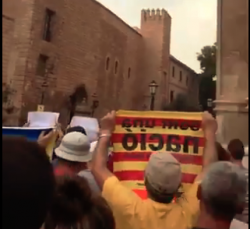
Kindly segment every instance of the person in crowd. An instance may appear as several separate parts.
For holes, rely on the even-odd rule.
[[[85,129],[83,127],[79,126],[74,126],[76,127],[67,127],[66,131],[65,129],[65,134],[59,138],[56,142],[56,146],[55,148],[59,147],[59,146],[61,143],[62,139],[65,135],[66,134],[72,132],[78,132],[83,134],[86,135]],[[52,157],[52,163],[54,167],[58,165],[58,160],[59,160],[56,155],[55,150],[53,150]]]
[[[73,173],[69,172],[56,177],[56,189],[54,198],[43,227],[45,229],[55,229],[59,228],[68,229],[79,229],[83,228],[94,229],[115,229],[115,223],[112,211],[105,200],[99,195],[95,195],[90,188],[86,180],[77,176]]]
[[[49,140],[47,135],[45,139],[40,136],[39,143],[35,142],[28,142],[25,138],[9,137],[3,137],[2,144],[2,220],[3,218],[2,229],[9,229],[20,228],[31,229],[39,229],[44,221],[52,200],[55,186],[55,181],[52,167],[45,150],[46,144]]]
[[[67,133],[65,134],[72,132],[78,132],[83,134],[87,136],[86,132],[84,128],[80,126],[77,126],[73,127],[68,127],[65,132]],[[59,125],[57,125],[61,131],[60,133],[61,133],[60,137],[57,139],[56,143],[56,147],[58,147],[59,146],[64,135],[62,130],[61,129],[61,125],[57,124]],[[58,161],[57,157],[55,153],[55,151],[53,151],[52,156],[52,164],[55,165],[59,162]]]
[[[206,144],[203,156],[203,172],[197,176],[189,191],[185,192],[182,197],[175,203],[173,203],[174,196],[176,195],[181,184],[181,168],[179,162],[169,153],[163,153],[157,152],[151,155],[147,166],[145,170],[145,184],[149,198],[144,201],[132,191],[122,185],[118,179],[107,168],[106,160],[108,152],[107,148],[110,138],[115,126],[115,111],[112,111],[101,120],[101,126],[99,139],[92,163],[92,172],[97,182],[102,190],[102,195],[110,205],[113,211],[115,218],[117,227],[120,229],[134,228],[139,229],[164,228],[173,229],[191,228],[199,210],[199,202],[197,198],[197,191],[200,182],[210,164],[218,160],[215,142],[215,133],[217,129],[217,124],[214,118],[207,111],[203,115],[203,119],[202,123]]]
[[[81,177],[83,177],[88,180],[89,183],[91,183],[90,185],[92,189],[97,194],[101,194],[100,189],[95,180],[93,176],[91,171],[92,165],[92,160],[88,161],[87,165],[87,169],[85,169],[79,172],[78,175]],[[93,156],[95,150],[97,145],[97,141],[90,143],[90,154]]]
[[[216,142],[216,148],[218,156],[218,160],[221,161],[229,161],[231,160],[230,155],[225,148],[223,148],[221,144],[218,142]]]
[[[82,127],[80,126],[76,126],[72,127],[68,127],[66,131],[66,133],[75,132],[79,132],[87,136],[86,130]]]
[[[55,153],[58,161],[56,165],[54,165],[54,171],[56,175],[62,173],[62,171],[69,170],[78,175],[86,178],[90,186],[93,191],[98,192],[99,189],[92,174],[88,168],[88,164],[92,159],[93,153],[90,152],[90,144],[89,140],[87,136],[80,132],[71,132],[66,134],[63,138],[59,147],[55,149]]]
[[[237,165],[242,169],[245,174],[245,175],[247,182],[247,194],[245,197],[245,208],[242,214],[238,214],[235,218],[246,223],[248,223],[248,213],[249,215],[248,208],[248,169],[243,166],[242,161],[245,154],[245,151],[243,143],[238,139],[234,139],[230,141],[228,145],[228,151],[230,152],[232,164],[233,163]]]
[[[219,142],[216,142],[216,148],[218,155],[218,160],[221,161],[230,161],[231,159],[229,152],[225,150]],[[247,224],[236,219],[233,219],[231,223],[230,229],[243,229],[248,228],[248,224]]]
[[[229,229],[232,221],[235,215],[243,210],[247,188],[246,186],[247,184],[244,171],[238,166],[230,162],[226,161],[220,161],[212,164],[207,170],[206,174],[203,179],[198,189],[197,196],[200,201],[200,213],[196,225],[195,229]],[[237,227],[242,229],[245,227]]]

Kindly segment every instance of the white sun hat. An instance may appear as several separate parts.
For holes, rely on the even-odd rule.
[[[55,152],[56,156],[65,160],[76,162],[88,162],[92,160],[92,153],[90,153],[90,144],[89,140],[87,136],[79,132],[70,132],[64,136],[59,147],[55,149]]]

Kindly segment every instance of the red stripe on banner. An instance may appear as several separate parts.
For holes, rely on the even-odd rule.
[[[124,181],[142,180],[144,180],[144,171],[120,171],[118,172],[114,172],[114,175],[117,176],[118,179]],[[193,183],[197,175],[195,174],[182,173],[182,183]]]
[[[154,126],[158,126],[162,127],[163,123],[161,122],[164,120],[168,120],[166,121],[171,122],[178,123],[178,127],[179,126],[184,123],[186,123],[188,126],[195,123],[195,126],[199,125],[198,126],[200,129],[201,125],[201,120],[194,120],[178,119],[160,118],[156,118],[136,117],[118,117],[120,116],[116,117],[116,125],[122,125],[122,124],[125,119],[129,119],[131,121],[127,123],[134,123],[132,122],[136,120],[140,121],[141,119],[143,122],[144,123],[148,122],[148,125],[151,125],[154,121]],[[139,127],[140,123],[138,122],[137,127]]]
[[[114,134],[112,137],[112,143],[121,143],[123,138],[125,134],[127,134],[129,133],[125,133],[123,134]],[[145,141],[148,143],[157,143],[160,141],[156,140],[150,140],[150,136],[153,134],[143,134],[147,136],[145,136]],[[185,140],[185,138],[188,136],[180,135],[179,138],[178,143],[180,144],[184,144]],[[199,147],[204,147],[205,143],[205,142],[204,138],[200,137],[199,138]],[[138,142],[141,142],[141,134],[132,134],[137,137]],[[164,138],[162,139],[167,139],[168,135],[166,134],[162,134],[160,135]],[[192,141],[188,141],[189,146],[190,145],[193,145]],[[128,143],[132,142],[132,140],[131,138],[127,141]],[[192,136],[189,137],[192,138]]]
[[[134,152],[117,152],[113,153],[112,158],[111,160],[114,162],[128,162],[132,161],[143,162],[148,161],[150,156],[152,152],[136,152],[132,151]],[[202,156],[192,155],[187,154],[171,153],[181,164],[187,164],[202,165],[203,159],[202,161]]]

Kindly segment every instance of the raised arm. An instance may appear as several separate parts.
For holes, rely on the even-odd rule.
[[[204,134],[205,140],[205,145],[203,155],[203,167],[202,172],[198,175],[197,176],[192,186],[184,193],[185,197],[179,200],[184,208],[186,213],[190,218],[190,222],[194,223],[196,221],[199,211],[199,201],[197,198],[197,194],[198,188],[205,174],[207,169],[210,165],[212,163],[218,160],[217,150],[216,149],[216,145],[215,134],[217,130],[217,123],[210,113],[206,112],[204,112],[202,118],[202,126]]]
[[[100,123],[101,125],[100,129],[99,138],[96,149],[95,150],[92,162],[92,173],[101,189],[103,188],[103,185],[106,180],[107,179],[114,175],[108,170],[107,165],[108,151],[110,142],[110,138],[115,127],[115,111],[113,111],[109,113],[103,118],[102,118]]]
[[[215,118],[208,112],[204,112],[202,118],[202,126],[204,134],[205,142],[205,144],[203,156],[203,168],[201,174],[200,174],[196,177],[195,181],[200,181],[204,175],[208,166],[212,163],[218,161],[218,156],[216,146],[216,136],[215,136],[217,129],[217,122]]]

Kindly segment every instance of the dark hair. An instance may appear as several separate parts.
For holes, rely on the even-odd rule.
[[[2,154],[3,164],[3,180],[2,191],[3,211],[2,215],[3,219],[3,228],[6,229],[20,228],[31,229],[39,229],[44,221],[52,199],[54,191],[55,183],[52,166],[44,148],[40,147],[36,142],[30,142],[23,138],[9,137],[3,137]]]
[[[244,150],[244,146],[241,140],[239,139],[233,139],[229,142],[228,147],[228,151],[229,151],[231,155],[234,160],[242,160],[245,154]]]
[[[219,142],[216,142],[216,147],[218,156],[218,160],[221,161],[230,161],[230,155],[222,146]]]
[[[82,127],[80,126],[76,126],[72,127],[69,127],[66,131],[66,133],[75,132],[79,132],[87,136],[86,130]]]
[[[59,164],[63,164],[67,166],[68,167],[75,168],[75,169],[79,167],[79,169],[82,169],[80,170],[84,169],[83,167],[84,163],[86,166],[87,162],[86,162],[70,161],[57,156],[56,155],[56,159],[61,163]]]
[[[52,205],[51,209],[45,222],[45,229],[54,229],[58,226],[63,226],[63,228],[70,228],[74,226],[80,226],[80,228],[101,229],[115,229],[115,223],[112,212],[107,203],[101,196],[95,196],[91,190],[87,182],[83,177],[75,176],[65,176],[57,177],[57,182],[55,196]]]
[[[168,111],[185,112],[200,112],[201,110],[198,105],[199,104],[196,104],[192,101],[189,99],[188,95],[179,93],[176,97],[172,102],[163,108],[164,111]]]

